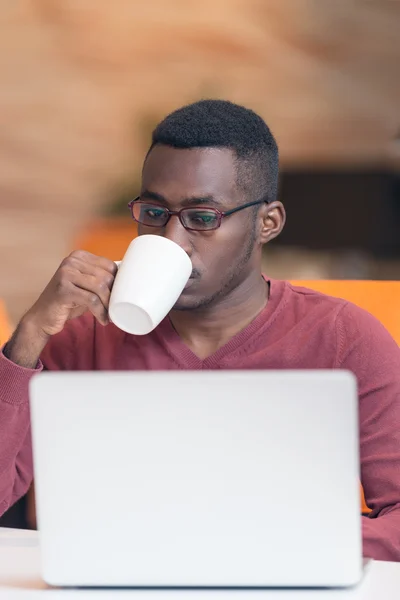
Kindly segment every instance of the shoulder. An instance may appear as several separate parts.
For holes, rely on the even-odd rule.
[[[367,311],[346,299],[329,295],[323,293],[312,289],[291,284],[290,282],[285,282],[288,292],[290,298],[293,303],[304,304],[305,307],[312,308],[320,307],[326,311],[333,311],[336,317],[336,321],[338,325],[348,326],[355,331],[366,333],[372,333],[378,330],[386,330],[377,318]]]
[[[319,305],[320,304],[326,307],[330,306],[330,307],[339,309],[346,304],[346,300],[336,297],[328,295],[323,293],[303,286],[295,285],[288,281],[284,282],[288,294],[291,298],[291,300],[299,303]]]
[[[396,356],[400,355],[399,347],[390,334],[376,317],[364,309],[345,299],[332,296],[304,287],[293,285],[289,282],[285,282],[287,303],[310,316],[311,321],[317,321],[326,315],[334,326],[337,340],[337,353],[340,364],[353,348],[357,346],[365,354],[367,349],[372,349],[379,354],[388,352]]]
[[[326,320],[335,321],[338,316],[348,303],[346,300],[340,298],[327,295],[315,290],[305,287],[294,285],[288,281],[278,283],[283,287],[282,300],[282,304],[285,304],[286,310],[294,312],[299,316],[307,317],[312,320],[316,321],[323,317]],[[276,286],[277,282],[271,284]]]

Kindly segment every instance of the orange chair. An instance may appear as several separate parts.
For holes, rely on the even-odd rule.
[[[2,346],[10,337],[12,333],[12,328],[11,323],[6,312],[4,303],[0,299],[0,346]]]
[[[293,285],[309,288],[336,297],[342,298],[351,302],[366,310],[375,316],[386,328],[400,346],[400,281],[382,281],[318,280],[316,281],[291,281]],[[371,510],[367,507],[362,486],[361,488],[361,496],[362,512],[367,514]]]

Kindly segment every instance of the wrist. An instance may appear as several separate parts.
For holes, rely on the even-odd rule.
[[[43,343],[43,347],[47,343],[51,336],[45,332],[38,322],[34,314],[27,313],[21,320],[18,326],[17,331],[20,337],[28,340],[32,343],[34,340],[39,344]]]
[[[6,358],[18,365],[30,369],[34,369],[37,367],[41,353],[49,340],[50,336],[45,334],[42,329],[38,326],[34,320],[26,316],[21,321],[12,337],[6,345],[3,351]]]

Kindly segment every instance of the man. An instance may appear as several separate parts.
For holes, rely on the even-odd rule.
[[[0,356],[0,513],[26,491],[32,479],[32,468],[28,400],[28,381],[43,368],[54,370],[225,369],[339,368],[352,370],[358,378],[359,392],[362,480],[371,515],[363,518],[364,555],[383,560],[400,560],[400,350],[388,333],[372,316],[349,303],[261,276],[262,247],[280,234],[285,222],[284,206],[277,200],[278,148],[268,126],[254,112],[226,101],[202,101],[173,112],[154,131],[152,145],[143,166],[141,196],[131,204],[134,218],[139,221],[139,235],[151,233],[169,237],[189,254],[193,265],[192,277],[169,316],[150,335],[139,337],[126,334],[109,322],[107,308],[116,270],[114,262],[78,250],[65,259],[44,291],[24,317]]]

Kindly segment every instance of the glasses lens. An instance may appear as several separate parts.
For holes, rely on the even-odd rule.
[[[164,226],[168,219],[168,212],[162,207],[155,205],[139,202],[133,203],[133,216],[136,221],[147,226],[160,227]]]
[[[215,229],[219,227],[219,214],[212,209],[191,208],[182,210],[181,215],[184,226],[191,229],[200,231],[211,230]]]

